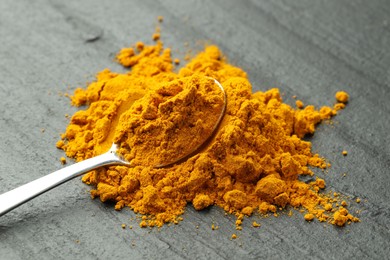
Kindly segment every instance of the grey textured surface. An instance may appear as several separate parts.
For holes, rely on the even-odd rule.
[[[90,199],[87,186],[75,179],[41,196],[0,218],[0,259],[139,259],[143,258],[172,259],[222,259],[297,258],[306,257],[318,259],[363,258],[384,259],[390,256],[390,188],[389,93],[390,77],[390,2],[386,0],[330,1],[150,1],[26,1],[0,0],[0,193],[4,192],[60,168],[59,158],[64,154],[55,148],[56,141],[67,125],[66,115],[76,111],[60,93],[69,92],[93,79],[95,73],[107,67],[120,72],[122,68],[113,62],[114,55],[119,49],[140,40],[149,42],[155,27],[158,14],[166,17],[162,26],[162,38],[166,46],[172,47],[175,56],[182,57],[185,51],[184,42],[189,42],[192,49],[199,49],[198,40],[207,40],[220,46],[231,62],[247,71],[255,89],[262,90],[277,86],[283,92],[286,102],[293,104],[292,95],[296,95],[307,104],[321,105],[332,104],[336,90],[343,89],[350,93],[351,101],[345,110],[336,117],[334,126],[322,125],[312,139],[313,149],[330,160],[332,167],[327,174],[317,173],[326,179],[329,190],[339,191],[354,198],[359,196],[363,201],[360,205],[352,204],[352,210],[361,210],[361,223],[339,228],[317,222],[307,223],[297,211],[291,218],[283,215],[278,218],[254,219],[263,223],[260,229],[251,228],[251,221],[245,221],[243,231],[235,232],[234,217],[225,216],[220,208],[197,213],[189,206],[180,225],[166,226],[161,229],[140,229],[131,210],[114,211],[112,206]],[[133,229],[122,230],[121,223],[133,225]],[[211,231],[211,223],[219,225],[219,230]],[[237,233],[239,238],[231,242],[231,233]],[[350,153],[343,158],[339,153],[344,149]]]

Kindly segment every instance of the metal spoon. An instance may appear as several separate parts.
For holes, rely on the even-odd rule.
[[[0,195],[0,217],[15,208],[51,189],[61,184],[85,173],[103,166],[118,165],[130,166],[130,162],[123,159],[122,156],[117,153],[117,145],[114,143],[108,152],[100,155],[74,164],[54,172]],[[224,102],[219,117],[214,126],[210,135],[203,140],[199,145],[187,154],[187,156],[194,153],[201,145],[205,143],[217,128],[224,115],[227,101],[226,94],[221,84],[217,80],[213,79],[218,87],[219,87],[224,97]],[[175,163],[183,159],[183,156],[172,162],[158,165],[155,167],[164,167]]]

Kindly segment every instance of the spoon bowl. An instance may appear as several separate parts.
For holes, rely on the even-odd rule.
[[[118,148],[117,144],[113,143],[109,151],[105,153],[89,159],[79,162],[56,171],[0,195],[0,217],[15,208],[57,186],[85,173],[103,166],[118,165],[128,166],[131,167],[131,162],[127,161],[117,152]],[[222,86],[217,80],[213,79],[223,95],[223,105],[219,117],[213,126],[212,131],[209,136],[204,137],[197,146],[186,154],[172,161],[155,165],[156,168],[169,166],[181,161],[189,156],[194,154],[205,142],[207,142],[216,130],[224,115],[227,101],[226,94]]]

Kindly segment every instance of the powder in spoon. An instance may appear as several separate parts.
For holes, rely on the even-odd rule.
[[[96,80],[85,89],[76,89],[71,102],[77,106],[86,105],[85,109],[75,113],[57,146],[65,151],[67,156],[80,161],[106,152],[114,141],[119,143],[122,153],[135,163],[136,167],[113,166],[100,168],[85,175],[82,180],[93,187],[91,194],[93,198],[99,197],[101,201],[114,201],[117,210],[127,207],[143,215],[140,226],[161,226],[166,222],[179,222],[187,204],[192,204],[198,211],[213,205],[221,207],[227,212],[237,216],[236,226],[239,230],[245,215],[249,216],[256,212],[261,214],[276,213],[286,207],[300,208],[311,217],[306,220],[319,219],[339,226],[360,220],[351,215],[345,207],[336,205],[340,199],[323,193],[326,185],[323,179],[317,178],[308,184],[298,179],[302,175],[313,175],[312,168],[326,169],[329,165],[320,155],[311,152],[311,143],[302,139],[306,134],[314,134],[317,123],[336,115],[345,105],[345,95],[332,107],[325,106],[319,109],[309,105],[297,110],[283,102],[278,88],[253,93],[251,84],[243,70],[228,63],[217,46],[208,46],[176,73],[169,48],[164,48],[159,39],[156,44],[150,46],[139,43],[135,46],[121,50],[117,56],[118,62],[130,69],[125,73],[114,73],[107,69],[97,74]],[[197,132],[208,128],[208,122],[213,122],[214,109],[211,100],[217,104],[213,92],[203,87],[198,89],[199,99],[185,94],[188,89],[182,84],[187,80],[196,81],[205,76],[214,78],[223,84],[228,100],[225,115],[214,136],[201,151],[182,162],[166,168],[153,168],[155,151],[159,151],[166,156],[187,145],[191,146],[192,138],[202,137]],[[132,133],[133,125],[144,124],[145,132],[140,134]],[[176,124],[184,124],[188,129],[180,133],[174,133]],[[150,135],[162,135],[154,143],[147,140]],[[164,114],[172,124],[161,124],[160,119]],[[187,113],[195,116],[187,122]],[[138,145],[136,154],[130,150]]]
[[[132,165],[153,166],[166,165],[175,162],[193,152],[205,142],[212,133],[223,114],[225,104],[223,91],[218,86],[213,79],[204,77],[195,74],[189,77],[183,77],[157,86],[156,90],[151,90],[140,99],[134,102],[131,108],[122,114],[114,138],[114,142],[120,144],[118,152]]]

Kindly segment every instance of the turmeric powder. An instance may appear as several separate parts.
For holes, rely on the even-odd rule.
[[[304,103],[300,100],[296,100],[295,104],[296,102],[296,107],[300,109],[304,108]]]
[[[97,74],[96,80],[85,89],[77,88],[71,98],[74,106],[86,106],[86,110],[80,110],[74,114],[57,147],[64,150],[67,156],[79,161],[104,153],[115,141],[120,147],[119,152],[133,162],[133,167],[117,166],[104,167],[87,173],[81,180],[95,188],[90,191],[93,198],[98,197],[103,201],[116,201],[115,210],[130,207],[133,211],[144,215],[140,227],[160,226],[168,222],[177,223],[187,204],[191,203],[197,211],[215,205],[238,217],[237,229],[241,229],[242,220],[254,212],[266,214],[288,206],[305,209],[307,214],[304,219],[326,221],[341,226],[348,221],[359,221],[343,208],[331,214],[332,204],[336,199],[321,193],[320,190],[325,188],[325,181],[320,179],[308,184],[299,180],[299,175],[313,175],[311,168],[316,167],[324,169],[329,165],[323,158],[311,152],[311,143],[302,139],[306,134],[313,134],[317,124],[336,115],[338,110],[345,106],[315,108],[310,105],[297,110],[283,102],[279,90],[275,88],[264,92],[252,92],[252,87],[244,70],[229,64],[217,46],[208,46],[177,72],[175,73],[170,48],[164,48],[159,38],[154,36],[157,44],[150,46],[141,43],[122,49],[117,56],[118,62],[129,69],[126,73],[115,73],[107,69]],[[227,106],[225,115],[214,136],[201,150],[186,160],[169,167],[157,168],[152,166],[176,157],[210,133],[210,125],[222,101],[213,89],[205,77],[215,78],[222,84],[227,95]],[[337,96],[339,102],[346,102],[346,98]],[[142,124],[142,131],[133,131]]]
[[[129,110],[123,113],[117,126],[114,138],[114,142],[120,144],[119,153],[134,166],[139,165],[148,166],[146,165],[156,166],[170,164],[183,157],[195,150],[211,135],[224,109],[224,95],[212,78],[199,77],[196,74],[190,77],[184,77],[159,86],[156,90],[151,90],[143,97],[135,102]]]
[[[347,103],[349,99],[349,97],[348,93],[347,93],[344,91],[339,91],[335,94],[335,98],[336,98],[338,102],[343,103]]]
[[[66,158],[65,157],[61,157],[60,160],[60,161],[62,164],[66,164]]]

